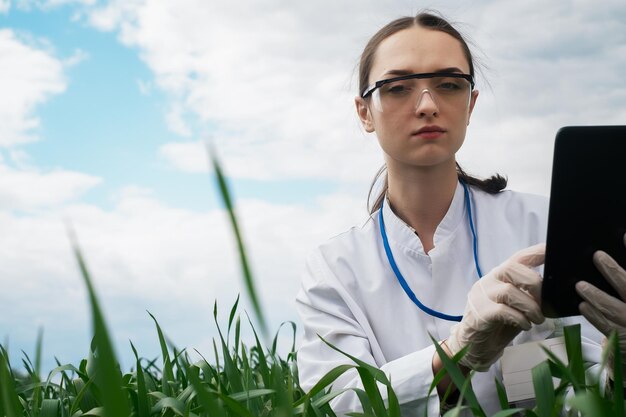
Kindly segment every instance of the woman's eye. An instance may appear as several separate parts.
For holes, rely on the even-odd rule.
[[[389,94],[395,95],[399,95],[409,93],[410,89],[407,85],[401,84],[392,84],[387,87],[386,92]]]
[[[453,82],[441,82],[436,88],[445,91],[455,91],[461,89],[461,88],[457,83]]]

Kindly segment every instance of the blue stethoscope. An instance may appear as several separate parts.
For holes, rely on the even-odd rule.
[[[410,288],[402,274],[399,270],[395,261],[388,241],[383,218],[383,210],[384,198],[379,213],[380,231],[385,251],[390,265],[395,274],[398,281],[407,295],[413,302],[419,308],[426,313],[434,317],[449,321],[461,322],[463,316],[455,316],[446,314],[432,309],[423,304],[416,296]],[[472,208],[468,188],[464,181],[460,181],[464,189],[465,203],[467,207],[468,217],[468,221],[473,238],[473,251],[475,267],[479,280],[483,276],[479,265],[477,251],[477,237],[473,223]]]

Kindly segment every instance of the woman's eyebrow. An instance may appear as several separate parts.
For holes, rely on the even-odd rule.
[[[456,67],[447,67],[449,68],[447,68],[440,69],[432,72],[436,73],[462,73],[464,72],[460,69]]]
[[[385,72],[383,75],[395,75],[400,76],[413,74],[414,72],[409,70],[393,69]]]
[[[410,70],[400,69],[392,69],[387,71],[382,75],[384,76],[388,75],[401,76],[414,74],[414,72]],[[442,68],[430,72],[432,73],[463,73],[463,71],[457,67],[446,67],[448,68]]]

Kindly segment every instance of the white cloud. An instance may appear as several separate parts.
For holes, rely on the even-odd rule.
[[[166,120],[168,128],[173,132],[181,136],[185,137],[189,137],[192,133],[190,129],[184,119],[184,108],[180,104],[175,102],[172,105],[169,111],[166,116]]]
[[[22,167],[18,169],[13,169],[0,162],[0,210],[32,210],[56,206],[74,200],[89,189],[100,183],[101,179],[86,174],[64,170],[58,170],[42,173],[33,168],[28,168],[24,166],[28,161],[28,157],[23,153],[12,154],[12,159],[22,163]]]
[[[82,5],[86,5],[88,6],[97,4],[97,0],[46,0],[39,3],[41,3],[46,7],[54,7],[58,6],[75,4]]]
[[[474,38],[485,54],[489,69],[485,75],[493,90],[479,80],[480,97],[460,158],[470,169],[486,176],[498,172],[509,175],[511,188],[549,195],[554,138],[557,130],[566,125],[623,124],[626,119],[626,88],[621,70],[626,64],[626,6],[622,1],[607,1],[600,9],[593,1],[553,2],[528,1],[524,2],[487,2],[484,7],[474,8],[468,12]]]
[[[351,149],[346,149],[340,159],[330,151],[307,148],[297,150],[298,144],[286,141],[266,143],[257,143],[253,141],[231,137],[214,141],[224,162],[229,176],[248,179],[263,180],[274,180],[284,178],[288,174],[290,178],[316,178],[354,182],[368,181],[382,163],[382,159],[376,152],[376,143],[373,137],[354,139],[360,144],[361,148],[371,152],[370,157],[361,160]],[[212,169],[209,164],[205,145],[201,140],[196,142],[168,143],[159,147],[159,154],[169,163],[181,171],[193,173],[206,172]]]
[[[10,149],[8,153],[11,161],[19,170],[33,170],[33,166],[31,160],[31,158],[29,154],[23,150],[18,148],[13,148],[15,149]]]
[[[360,51],[372,33],[392,17],[415,12],[406,5],[393,6],[375,1],[285,3],[272,2],[226,3],[185,0],[181,2],[121,0],[87,10],[90,23],[102,30],[115,31],[125,45],[135,48],[154,74],[154,86],[169,94],[168,123],[172,131],[190,140],[162,145],[158,153],[176,168],[190,173],[208,170],[206,152],[198,138],[211,135],[229,175],[254,179],[321,178],[338,180],[342,192],[319,200],[314,207],[280,205],[258,200],[240,200],[237,206],[264,304],[274,323],[295,318],[293,302],[306,252],[327,238],[363,220],[367,184],[382,161],[374,137],[362,134],[353,111],[354,80],[350,79]],[[10,337],[32,341],[35,336],[23,333],[42,322],[52,334],[48,352],[60,354],[70,345],[85,349],[88,343],[84,293],[60,218],[71,217],[118,342],[129,338],[157,346],[145,309],[153,311],[175,342],[189,347],[207,342],[197,328],[211,329],[210,306],[216,297],[225,308],[241,289],[233,241],[223,211],[203,213],[167,206],[155,199],[149,189],[129,186],[119,191],[114,209],[107,210],[79,203],[60,209],[99,181],[95,178],[67,171],[41,172],[31,167],[26,154],[11,153],[19,171],[0,165],[0,231],[0,285],[13,287],[11,294],[0,294],[0,304],[11,306],[21,323],[0,316],[0,328],[9,330]],[[480,82],[481,96],[460,157],[468,171],[486,175],[496,171],[509,174],[513,188],[547,193],[554,133],[563,124],[624,123],[626,115],[622,70],[626,65],[626,23],[623,2],[611,0],[598,7],[595,2],[577,1],[562,3],[495,1],[476,2],[470,7],[434,3],[455,20],[468,22],[467,29],[486,53],[493,91]],[[11,145],[33,139],[37,122],[32,109],[65,87],[61,63],[42,47],[30,46],[10,31],[0,31],[0,48],[14,51],[14,58],[4,63],[0,52],[0,88],[4,79],[11,91],[11,107],[6,107],[0,94],[0,144]],[[51,207],[47,214],[13,214],[8,208]],[[186,120],[194,115],[206,131],[196,132]]]
[[[63,61],[63,65],[66,67],[71,67],[77,65],[82,62],[89,58],[89,54],[86,52],[80,49],[76,49],[72,55],[68,58]]]
[[[5,14],[9,12],[11,5],[11,4],[10,0],[0,0],[0,14]]]
[[[137,79],[137,85],[139,90],[141,94],[145,96],[149,96],[151,93],[153,87],[151,82],[140,79]]]
[[[61,6],[72,5],[92,6],[96,4],[98,0],[17,0],[17,6],[19,9],[29,11],[35,8],[45,11]]]
[[[221,210],[198,212],[166,206],[151,197],[148,190],[131,187],[122,191],[114,207],[110,211],[87,205],[71,205],[62,210],[51,210],[39,215],[16,215],[0,211],[0,228],[6,238],[0,240],[0,285],[12,291],[0,293],[0,303],[12,311],[11,317],[0,316],[0,327],[12,341],[13,348],[34,341],[34,329],[43,324],[46,330],[45,353],[66,355],[61,359],[75,361],[85,355],[88,344],[89,325],[85,291],[72,254],[62,219],[69,219],[77,233],[79,242],[125,365],[129,367],[131,355],[126,340],[131,339],[139,348],[141,354],[149,357],[159,351],[154,330],[145,310],[154,313],[170,337],[181,347],[198,348],[205,353],[212,349],[205,336],[215,334],[211,319],[212,303],[218,299],[223,316],[237,295],[242,292],[242,305],[250,312],[249,304],[242,287],[235,244],[226,213]],[[364,200],[345,194],[322,198],[315,208],[281,205],[255,200],[241,200],[236,205],[258,290],[274,331],[281,321],[295,319],[294,298],[299,286],[299,278],[306,254],[319,242],[365,218]]]
[[[105,209],[76,201],[81,194],[98,183],[98,178],[64,170],[43,172],[33,167],[26,153],[13,151],[11,160],[20,170],[0,164],[0,227],[5,238],[0,238],[0,286],[13,289],[0,295],[0,304],[10,307],[13,315],[0,317],[0,326],[14,347],[32,343],[35,327],[44,325],[47,336],[44,342],[46,355],[58,354],[63,362],[84,357],[88,344],[89,326],[85,295],[67,239],[62,219],[71,219],[103,304],[110,326],[125,358],[130,356],[126,341],[132,338],[143,355],[150,356],[150,350],[142,349],[141,344],[155,347],[154,332],[145,310],[153,311],[175,343],[211,351],[205,336],[211,332],[211,305],[216,298],[225,309],[241,289],[236,249],[225,212],[218,210],[204,213],[167,206],[155,199],[149,189],[129,186],[119,190],[113,209]],[[296,319],[293,304],[305,256],[317,243],[365,218],[364,197],[353,197],[350,192],[321,199],[315,207],[289,206],[254,200],[239,200],[237,206],[262,300],[274,329],[281,321]],[[282,132],[272,146],[274,157],[256,166],[251,163],[262,162],[266,151],[255,130],[245,126],[241,135],[232,116],[225,113],[229,121],[219,128],[229,136],[248,141],[250,148],[227,168],[248,177],[256,168],[270,178],[291,171],[312,177],[324,164],[330,177],[338,170],[326,158],[316,159],[334,149],[344,149],[348,158],[355,153],[352,147],[340,144],[341,132],[326,134],[321,142],[311,141],[306,149],[297,148],[305,140],[295,133],[291,139]],[[189,112],[202,117],[186,89],[178,96],[175,89],[167,89],[182,107],[170,107],[180,123]],[[216,138],[222,150],[237,156],[237,143]],[[177,80],[176,74],[155,79],[160,88]],[[258,127],[266,140],[277,121],[273,119],[269,125]],[[289,133],[300,124],[295,120],[280,128]],[[303,106],[314,110],[314,103],[307,98]],[[291,118],[288,102],[280,110]],[[298,154],[298,158],[285,158],[283,152]],[[61,76],[63,65],[57,60],[58,72]],[[262,114],[252,118],[262,124]],[[185,125],[178,125],[179,133],[184,133]],[[28,107],[32,119],[34,104]],[[332,90],[331,83],[320,87]],[[25,142],[13,140],[9,145]],[[271,106],[269,97],[264,106]]]
[[[99,29],[117,31],[123,44],[139,48],[141,56],[154,73],[156,85],[170,94],[174,103],[208,124],[232,175],[271,179],[290,177],[334,178],[340,181],[364,180],[372,175],[381,159],[375,146],[363,146],[375,141],[364,139],[355,117],[352,103],[355,87],[351,75],[367,38],[390,18],[416,12],[405,5],[391,7],[371,2],[317,2],[313,4],[265,2],[208,4],[199,0],[187,0],[179,3],[134,1],[113,1],[90,12],[90,22]],[[567,124],[596,124],[623,121],[622,105],[626,97],[622,71],[626,63],[626,8],[622,0],[610,0],[600,8],[592,0],[547,4],[537,0],[528,2],[484,1],[469,7],[434,1],[423,6],[439,8],[453,20],[467,23],[461,27],[477,41],[494,71],[487,76],[494,87],[494,95],[483,93],[469,134],[478,144],[497,143],[502,152],[487,158],[470,147],[461,154],[470,166],[486,172],[502,167],[525,176],[519,183],[544,193],[549,172],[552,138],[558,127]],[[195,143],[164,145],[159,152],[175,166],[186,171],[205,170],[204,156]],[[532,148],[542,156],[539,161],[517,159],[516,147]],[[188,136],[188,126],[177,125],[179,110],[169,115],[171,130]]]
[[[37,139],[35,130],[39,125],[39,119],[33,114],[36,107],[49,99],[51,95],[63,92],[67,86],[63,73],[63,64],[48,51],[37,46],[32,46],[22,40],[10,29],[0,29],[0,92],[0,147],[6,147],[32,141]]]
[[[339,37],[320,31],[330,23],[342,21],[340,16],[320,12],[317,6],[280,7],[276,4],[250,5],[207,4],[200,1],[187,1],[175,6],[171,3],[113,2],[91,14],[91,21],[96,27],[107,30],[119,30],[123,43],[140,48],[142,57],[155,74],[155,84],[170,94],[175,105],[168,117],[170,128],[181,135],[189,135],[188,126],[180,124],[178,105],[184,106],[185,111],[210,125],[212,133],[234,174],[249,177],[257,174],[269,179],[292,177],[329,177],[349,180],[370,178],[373,168],[361,173],[358,168],[377,166],[380,160],[375,146],[362,146],[362,134],[354,116],[349,70],[355,62],[356,54],[344,54],[353,37]],[[174,148],[181,152],[181,147],[174,145],[163,152],[170,155]],[[329,172],[330,167],[345,167],[339,171]],[[174,161],[174,165],[181,166],[180,161]]]

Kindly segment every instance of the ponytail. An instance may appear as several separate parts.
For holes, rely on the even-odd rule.
[[[496,194],[503,190],[507,185],[508,179],[498,174],[492,175],[491,177],[483,179],[472,176],[466,173],[457,162],[456,164],[458,179],[471,186],[473,186],[489,194]],[[376,174],[373,180],[368,193],[367,205],[370,215],[379,210],[388,189],[388,182],[387,175],[385,175],[386,165],[383,165]],[[376,185],[384,174],[384,183],[372,205],[371,200],[372,194]]]

